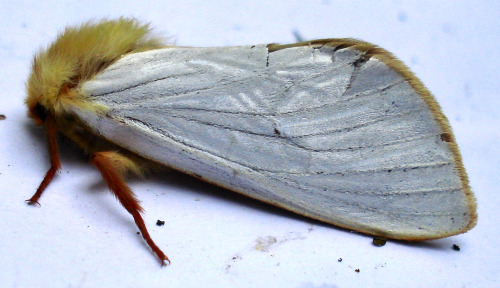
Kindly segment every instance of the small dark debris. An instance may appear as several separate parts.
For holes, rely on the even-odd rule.
[[[454,244],[453,243],[452,249],[456,251],[460,251],[460,247],[458,245]]]
[[[342,260],[344,259],[340,258],[339,257],[338,262],[342,262]]]
[[[355,272],[359,273],[360,271],[359,267],[358,269],[355,269]]]
[[[163,226],[165,223],[165,221],[157,220],[156,225],[159,226]]]
[[[294,29],[292,32],[292,33],[296,39],[296,42],[303,42],[305,41],[304,38],[297,29]]]
[[[5,120],[6,118],[6,116],[2,114],[0,114],[0,120]]]
[[[442,133],[440,136],[441,140],[447,142],[452,142],[453,138],[452,140],[452,137],[450,133]]]
[[[140,236],[140,232],[136,232],[138,236],[139,234]]]
[[[373,239],[373,242],[372,242],[374,246],[380,247],[385,245],[387,241],[387,238],[379,236],[375,236]]]

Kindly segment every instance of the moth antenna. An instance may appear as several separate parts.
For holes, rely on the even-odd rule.
[[[47,172],[43,180],[34,195],[30,199],[25,201],[30,205],[35,204],[40,205],[38,201],[44,191],[50,183],[57,172],[61,167],[60,161],[58,153],[57,135],[57,131],[56,122],[54,116],[49,113],[46,119],[46,132],[47,134],[49,154],[51,162],[51,166]]]
[[[121,171],[125,170],[120,168],[121,162],[116,160],[122,158],[117,152],[97,152],[92,155],[91,162],[97,167],[110,190],[126,210],[131,214],[143,237],[152,250],[160,260],[163,267],[167,261],[170,265],[170,261],[168,258],[154,242],[149,234],[141,214],[144,210],[140,205],[138,200],[135,195],[125,182],[124,182]]]

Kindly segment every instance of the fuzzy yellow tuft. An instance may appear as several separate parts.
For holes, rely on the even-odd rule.
[[[144,25],[133,19],[121,18],[113,21],[106,20],[98,22],[90,21],[81,25],[67,28],[59,35],[55,42],[46,49],[38,52],[33,59],[31,73],[26,84],[27,96],[25,102],[29,110],[29,116],[39,123],[43,123],[44,113],[51,113],[57,118],[67,110],[68,105],[74,105],[87,110],[96,111],[102,111],[104,107],[99,107],[86,101],[79,91],[80,84],[89,79],[118,59],[124,54],[159,48],[165,46],[159,38],[152,37],[149,25]]]
[[[142,169],[139,162],[131,159],[117,152],[110,151],[106,152],[101,152],[95,153],[107,158],[106,159],[115,166],[114,167],[119,174],[123,176],[129,173],[131,173],[135,175],[142,176],[144,171]]]

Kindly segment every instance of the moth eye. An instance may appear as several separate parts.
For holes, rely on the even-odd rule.
[[[40,120],[43,122],[45,122],[48,112],[48,110],[43,106],[39,103],[37,103],[33,109],[32,111],[35,116]]]

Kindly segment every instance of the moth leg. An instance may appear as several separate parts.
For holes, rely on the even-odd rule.
[[[48,113],[46,121],[46,130],[48,141],[49,154],[51,162],[51,166],[47,172],[43,180],[34,195],[30,199],[25,201],[30,205],[35,203],[39,205],[38,201],[41,196],[43,192],[47,187],[61,166],[59,157],[58,153],[57,136],[57,128],[54,116]]]
[[[140,231],[143,237],[152,250],[162,262],[162,267],[167,261],[170,265],[170,261],[168,258],[158,247],[151,238],[149,234],[141,214],[144,211],[135,195],[123,180],[123,174],[134,164],[129,159],[116,152],[97,152],[92,155],[91,161],[99,170],[102,176],[106,182],[110,190],[128,212],[133,216],[134,220]]]

